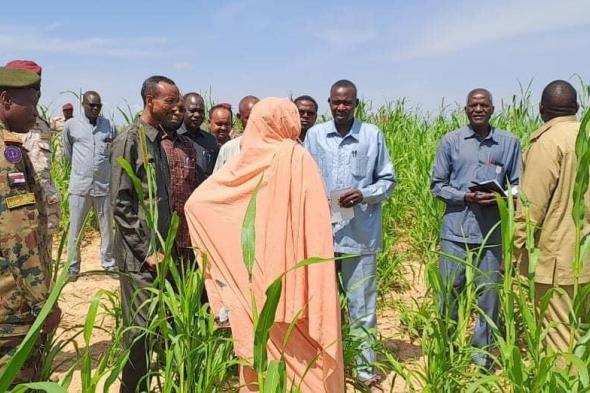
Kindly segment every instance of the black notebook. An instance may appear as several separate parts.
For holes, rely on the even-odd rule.
[[[490,192],[497,193],[504,197],[507,196],[506,192],[498,182],[495,179],[482,182],[471,181],[474,185],[468,188],[470,191],[474,192],[478,191],[483,192]]]

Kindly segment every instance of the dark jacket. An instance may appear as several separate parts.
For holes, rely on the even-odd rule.
[[[147,176],[141,151],[139,135],[144,131],[147,150],[147,160],[154,166],[156,187],[155,204],[157,208],[158,230],[162,238],[166,238],[172,214],[169,201],[169,171],[165,153],[160,144],[162,131],[138,120],[115,138],[111,152],[112,169],[111,188],[111,194],[115,226],[114,254],[120,271],[135,272],[142,271],[146,257],[155,251],[161,249],[160,242],[156,239],[154,248],[149,243],[153,235],[146,220],[146,215],[139,202],[139,198],[134,188],[132,181],[116,160],[121,157],[128,161],[136,176],[141,180],[146,208],[149,204]]]

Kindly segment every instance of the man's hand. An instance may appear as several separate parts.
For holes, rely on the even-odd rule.
[[[483,206],[487,206],[492,205],[496,203],[496,198],[494,193],[482,192],[477,191],[475,192],[469,192],[465,194],[464,198],[466,202],[471,203],[475,203],[479,204]]]
[[[46,335],[51,335],[57,328],[61,319],[62,312],[60,308],[56,305],[47,317],[44,322],[43,329],[43,333]]]
[[[358,190],[357,189],[353,189],[343,194],[339,199],[339,205],[343,208],[350,208],[362,202],[363,201],[363,197],[362,193]]]
[[[155,252],[147,257],[145,261],[146,264],[150,270],[155,271],[157,267],[158,264],[163,261],[164,256],[163,254],[159,252]]]

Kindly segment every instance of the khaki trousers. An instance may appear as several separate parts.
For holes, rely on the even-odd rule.
[[[569,344],[571,333],[569,318],[569,313],[572,306],[572,301],[574,289],[573,285],[558,286],[565,291],[570,297],[563,295],[557,292],[553,292],[543,319],[543,328],[546,329],[552,323],[559,323],[549,330],[546,339],[547,344],[556,352],[567,352],[569,349]],[[538,307],[543,296],[551,289],[555,287],[553,284],[545,284],[535,283],[536,295],[536,302]],[[575,331],[574,344],[579,337],[579,333]],[[590,302],[587,298],[585,309],[589,309]],[[584,285],[581,283],[579,289]]]

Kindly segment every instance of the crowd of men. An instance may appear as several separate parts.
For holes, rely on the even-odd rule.
[[[193,91],[182,95],[178,86],[166,76],[153,76],[144,81],[140,91],[144,107],[134,124],[118,134],[110,121],[101,115],[102,101],[97,91],[85,91],[81,103],[83,112],[74,117],[72,104],[64,106],[63,154],[72,164],[69,187],[70,225],[68,239],[70,281],[78,280],[81,266],[79,244],[88,210],[95,209],[101,235],[101,262],[106,271],[120,270],[121,296],[125,326],[146,326],[149,315],[139,307],[145,300],[136,290],[152,285],[163,253],[159,245],[150,241],[152,234],[132,180],[116,160],[123,157],[146,188],[148,184],[145,156],[154,169],[158,231],[165,236],[173,213],[179,215],[180,223],[173,253],[176,261],[191,261],[195,258],[184,215],[184,204],[200,184],[240,152],[241,134],[258,99],[250,94],[239,101],[237,117],[242,128],[236,129],[231,104],[215,104],[208,112],[208,130],[204,130],[206,107],[203,97]],[[447,205],[442,222],[440,273],[449,290],[441,293],[442,313],[457,318],[457,299],[465,285],[465,264],[457,262],[475,254],[478,305],[482,313],[476,323],[472,341],[473,346],[486,349],[494,343],[490,322],[498,323],[498,284],[502,277],[502,251],[496,195],[490,184],[511,185],[507,195],[525,194],[529,202],[528,218],[532,219],[539,253],[535,277],[539,299],[552,287],[563,287],[568,294],[573,290],[572,262],[575,242],[571,198],[576,168],[575,141],[579,126],[575,115],[578,110],[576,90],[566,81],[554,81],[544,89],[539,110],[545,124],[531,136],[530,146],[521,159],[520,143],[514,135],[489,124],[494,110],[491,92],[477,88],[468,94],[465,109],[469,124],[444,136],[438,146],[432,173],[431,192]],[[0,259],[0,370],[7,364],[46,300],[50,285],[47,269],[51,261],[51,237],[59,228],[59,196],[49,176],[50,161],[49,128],[37,115],[36,106],[41,93],[41,67],[30,61],[14,61],[0,68]],[[356,255],[339,264],[353,333],[363,337],[362,353],[357,362],[357,377],[371,387],[378,383],[372,342],[376,328],[376,255],[382,250],[381,205],[392,193],[396,182],[395,171],[380,128],[354,117],[358,102],[356,85],[346,79],[333,83],[328,96],[333,120],[316,125],[319,104],[308,95],[295,98],[301,121],[300,141],[317,162],[331,202],[335,256]],[[129,337],[130,359],[123,370],[121,391],[147,390],[145,344],[141,338]],[[525,211],[519,203],[515,249],[517,258],[527,275]],[[566,298],[554,291],[544,322],[567,321],[569,306]],[[561,325],[547,333],[548,342],[557,350],[566,350],[570,331]],[[34,380],[37,366],[33,354],[17,380]],[[493,360],[482,351],[475,354],[473,362],[489,369]],[[61,314],[57,306],[44,325],[47,332],[55,328]],[[590,283],[590,264],[585,264],[579,283]],[[147,151],[140,150],[143,134]]]

